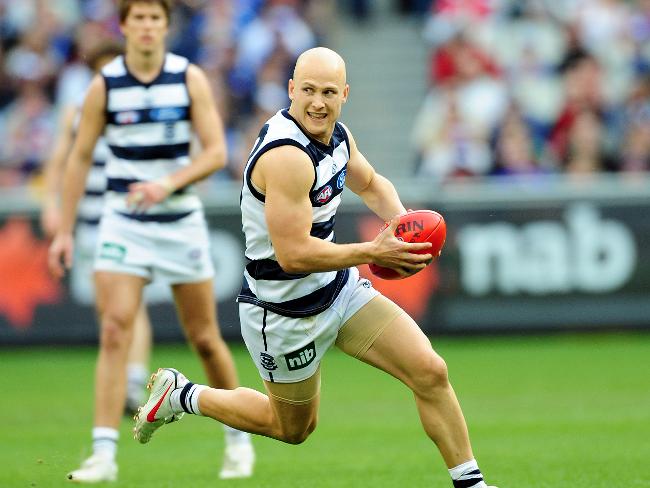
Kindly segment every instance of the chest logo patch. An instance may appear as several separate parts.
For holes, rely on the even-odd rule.
[[[316,197],[316,201],[319,203],[325,203],[331,199],[333,192],[332,186],[331,185],[327,185],[318,193]]]

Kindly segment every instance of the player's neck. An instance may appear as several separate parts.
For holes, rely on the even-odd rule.
[[[163,48],[150,52],[144,52],[131,49],[127,49],[125,57],[126,64],[130,73],[143,83],[147,83],[152,81],[157,77],[161,70],[163,65],[166,52]]]

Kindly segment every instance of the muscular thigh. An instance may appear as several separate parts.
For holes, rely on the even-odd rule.
[[[142,291],[146,281],[144,278],[126,274],[103,271],[96,271],[94,275],[97,309],[100,316],[108,314],[112,316],[123,320],[128,323],[132,323],[140,306]]]
[[[347,354],[356,358],[362,357],[368,350],[376,340],[393,321],[400,315],[405,314],[403,310],[393,302],[382,295],[377,295],[361,308],[344,323],[339,332],[336,342],[337,347]]]
[[[304,380],[294,383],[276,383],[264,380],[264,382],[272,407],[278,420],[285,430],[289,429],[302,430],[316,419],[318,411],[320,396],[320,366],[312,376]]]
[[[412,318],[400,309],[398,313],[386,302],[393,303],[382,295],[362,309],[345,324],[350,327],[346,334],[359,337],[354,343],[361,343],[361,339],[365,339],[367,347],[364,351],[359,352],[357,348],[341,347],[343,351],[369,364],[385,371],[408,384],[410,380],[420,373],[437,355],[433,349],[429,340]],[[368,322],[376,322],[373,326],[368,326]]]

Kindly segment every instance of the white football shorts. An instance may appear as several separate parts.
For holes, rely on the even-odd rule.
[[[362,307],[379,294],[368,279],[360,279],[358,269],[354,267],[350,269],[348,280],[332,305],[320,314],[304,318],[296,318],[286,317],[252,304],[239,302],[239,309],[242,335],[252,358],[264,380],[281,383],[292,383],[304,380],[312,376],[316,371],[324,354],[336,341],[340,328]]]
[[[106,271],[140,276],[150,281],[160,280],[168,285],[206,281],[214,276],[214,270],[210,253],[209,236],[206,222],[202,212],[196,211],[183,219],[173,222],[143,222],[116,214],[106,212],[101,220],[94,262],[94,271]]]

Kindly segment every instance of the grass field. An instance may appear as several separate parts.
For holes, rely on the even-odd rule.
[[[559,335],[524,338],[433,339],[435,348],[448,360],[452,381],[466,414],[476,456],[487,479],[503,488],[621,488],[650,487],[650,335]],[[124,419],[121,430],[119,487],[337,487],[397,487],[401,488],[450,487],[449,477],[437,452],[421,430],[410,393],[396,381],[332,349],[323,363],[323,394],[319,428],[302,446],[291,446],[260,437],[254,440],[259,459],[253,479],[222,482],[217,478],[222,446],[221,427],[210,419],[191,417],[163,428],[146,447],[131,440],[132,421]],[[69,486],[64,475],[88,454],[92,411],[92,382],[95,348],[36,348],[32,349],[0,349],[4,388],[2,410],[0,487],[48,487]],[[183,346],[157,346],[152,365],[177,367],[194,380],[203,380],[195,357]],[[243,385],[261,388],[260,381],[243,346],[233,346]]]

